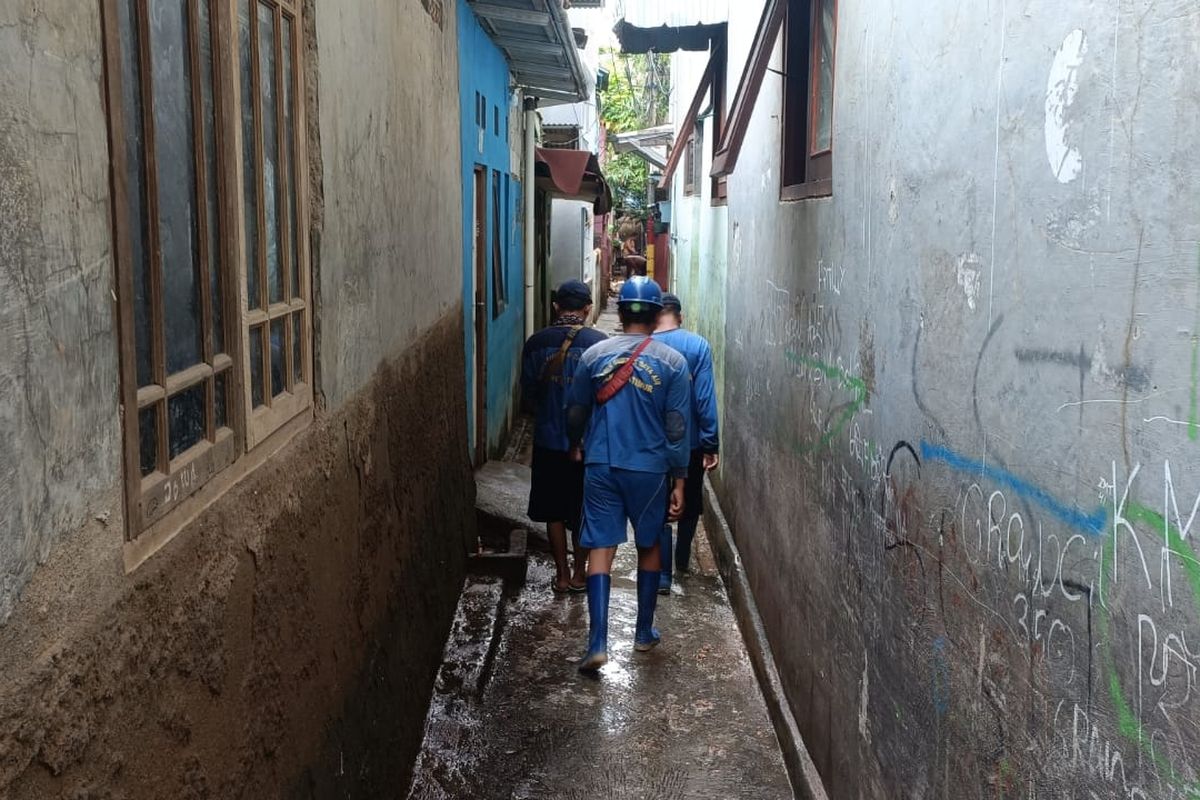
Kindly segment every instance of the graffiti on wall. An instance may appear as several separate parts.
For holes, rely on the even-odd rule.
[[[998,796],[1058,797],[1063,786],[1082,780],[1086,797],[1200,799],[1200,749],[1196,747],[1200,704],[1200,549],[1193,544],[1200,529],[1200,487],[1176,458],[1142,464],[1117,451],[1096,475],[1070,476],[1068,494],[1041,479],[1046,469],[1005,463],[974,442],[960,448],[924,406],[928,434],[885,444],[873,440],[872,365],[860,355],[850,359],[831,280],[822,277],[817,291],[801,297],[770,283],[761,336],[770,357],[780,359],[790,380],[788,387],[772,387],[767,377],[746,392],[786,396],[794,423],[781,445],[805,464],[804,491],[816,501],[847,562],[837,577],[861,628],[868,664],[859,682],[864,710],[874,678],[870,643],[887,640],[888,605],[902,600],[914,620],[909,668],[924,670],[928,718],[978,728],[983,718],[995,733],[989,768]],[[1150,392],[1153,388],[1146,371],[1128,362],[1110,368],[1101,352],[1029,346],[1012,351],[1017,364],[1068,368],[1121,392]],[[858,722],[866,746],[880,746],[879,714],[859,713]],[[1187,420],[1176,420],[1185,439],[1195,429],[1193,402]],[[991,325],[984,352],[1004,322],[1001,314]]]

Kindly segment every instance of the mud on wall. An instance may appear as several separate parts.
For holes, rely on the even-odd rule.
[[[453,20],[444,20],[439,0],[343,4],[306,0],[307,79],[318,387],[325,398],[310,426],[131,574],[122,566],[121,447],[109,209],[98,4],[0,2],[0,333],[8,344],[0,349],[0,622],[0,765],[0,798],[114,798],[381,795],[403,782],[420,737],[424,709],[461,580],[463,555],[474,528],[472,480],[465,456],[462,316],[458,288],[459,239],[424,228],[425,221],[456,207],[455,192],[417,191],[400,198],[391,163],[422,162],[407,188],[439,166],[456,169],[458,154],[439,130],[456,126],[454,107],[428,104],[455,75]],[[370,69],[391,48],[425,83],[396,88],[395,71]],[[423,133],[392,124],[422,114]],[[416,257],[400,259],[403,243],[420,241]]]
[[[335,414],[322,417],[273,459],[215,504],[187,531],[129,577],[113,577],[120,556],[110,537],[75,537],[34,577],[0,641],[0,797],[87,798],[384,796],[405,781],[420,739],[426,702],[462,580],[466,533],[473,529],[472,477],[464,455],[461,312],[457,307],[401,358],[384,366],[370,386]],[[410,391],[418,378],[429,382],[424,393]]]
[[[933,4],[839,2],[833,198],[789,204],[778,203],[780,81],[769,71],[729,193],[729,262],[739,291],[728,291],[724,497],[797,719],[832,797],[1194,797],[1200,794],[1200,574],[1196,547],[1200,468],[1196,365],[1200,336],[1200,208],[1192,132],[1200,121],[1200,96],[1187,69],[1200,31],[1200,14],[1177,3]],[[731,20],[732,64],[743,64],[761,1]]]

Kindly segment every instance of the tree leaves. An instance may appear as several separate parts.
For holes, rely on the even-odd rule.
[[[610,134],[625,133],[659,125],[669,119],[670,85],[670,56],[665,54],[625,54],[609,49],[602,54],[610,61],[608,89],[600,93],[600,116]],[[647,201],[649,174],[648,164],[640,157],[632,153],[618,154],[610,149],[605,169],[616,207],[626,213],[644,219],[648,213]]]

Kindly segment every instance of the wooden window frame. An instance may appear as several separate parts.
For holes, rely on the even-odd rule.
[[[259,4],[274,7],[274,47],[278,56],[283,54],[283,20],[288,17],[292,22],[292,86],[296,168],[306,173],[307,152],[303,70],[303,21],[299,0],[251,0],[252,85],[254,110],[256,177],[258,286],[266,301],[258,308],[250,309],[245,271],[250,268],[244,258],[238,258],[240,303],[244,359],[243,373],[246,389],[242,396],[246,414],[246,449],[254,449],[296,416],[311,410],[313,400],[311,276],[307,240],[307,180],[297,181],[296,214],[300,283],[298,296],[292,293],[291,279],[288,192],[292,178],[290,167],[277,170],[276,203],[280,268],[283,280],[282,301],[269,303],[265,198],[261,79],[259,54],[261,45],[257,14]],[[270,330],[273,323],[283,319],[284,392],[276,395],[271,392]],[[262,377],[265,385],[263,406],[253,407],[250,337],[254,329],[262,329]],[[232,109],[237,109],[237,124],[233,125],[237,157],[235,187],[244,187],[241,80],[232,82]],[[279,92],[275,102],[277,162],[282,165],[287,157],[283,92]],[[301,320],[301,381],[293,381],[293,330],[290,319],[298,313]],[[234,31],[230,43],[234,54],[230,65],[236,75],[241,62],[240,39]],[[283,58],[275,58],[274,77],[277,88],[283,88]],[[237,19],[237,0],[221,0],[221,5],[229,7],[231,26]],[[244,191],[232,199],[240,211],[244,211]],[[245,253],[244,230],[239,251]]]
[[[684,196],[695,196],[697,187],[696,178],[697,169],[696,164],[697,138],[696,130],[694,129],[683,145],[684,149],[683,163],[684,181],[683,192]]]
[[[491,318],[495,320],[505,312],[508,306],[507,278],[507,227],[504,223],[507,207],[502,175],[499,169],[492,169],[489,191],[489,199],[491,207],[488,223],[492,229],[490,255],[490,272],[492,280]]]
[[[785,27],[782,131],[781,142],[781,200],[788,201],[831,196],[832,192],[832,146],[821,150],[813,150],[816,137],[817,112],[820,100],[820,80],[818,59],[820,55],[820,13],[825,3],[832,4],[834,24],[833,59],[836,64],[837,0],[790,0]]]
[[[714,178],[726,177],[733,173],[737,163],[755,104],[785,16],[788,0],[767,0],[740,80],[731,103],[727,122],[721,134],[711,173]]]
[[[721,140],[726,122],[727,108],[726,109],[728,50],[727,41],[724,34],[715,45],[712,58],[714,59],[713,74],[711,81],[712,131],[710,136],[714,162]],[[710,203],[713,207],[727,205],[728,176],[710,176]]]
[[[299,0],[253,0],[256,26],[258,3],[274,9],[276,41],[282,42],[284,16],[291,20],[292,69],[291,88],[294,154],[287,146],[281,57],[276,59],[276,81],[282,92],[276,109],[280,160],[293,159],[279,180],[280,255],[286,298],[291,298],[290,242],[296,239],[300,285],[293,302],[302,303],[300,350],[304,383],[294,383],[295,398],[289,408],[276,407],[270,420],[250,408],[244,213],[237,0],[207,0],[212,65],[213,141],[217,187],[214,219],[208,219],[208,189],[198,17],[202,0],[189,0],[186,7],[195,171],[197,291],[200,298],[201,362],[170,375],[166,375],[164,315],[158,223],[152,61],[148,0],[138,0],[133,10],[137,30],[144,155],[141,179],[145,181],[146,256],[149,266],[152,383],[141,387],[138,374],[132,237],[136,234],[129,213],[130,176],[125,147],[126,135],[119,0],[102,0],[104,87],[108,121],[123,444],[126,569],[134,569],[240,478],[270,457],[311,419],[313,364],[308,219],[303,18]],[[206,385],[205,438],[174,458],[169,458],[168,399],[200,384]],[[219,224],[217,271],[224,353],[214,353],[209,264],[209,225]],[[143,478],[140,457],[140,411],[162,404],[158,417],[156,470]],[[225,426],[216,427],[216,376],[225,375]],[[292,326],[286,326],[286,380],[292,381]],[[292,237],[292,213],[287,192],[292,170],[297,172],[294,215],[296,230]]]
[[[718,68],[723,58],[723,46],[713,51],[680,127],[675,146],[672,147],[665,167],[658,184],[659,189],[668,188],[676,170],[684,158],[687,142],[692,139],[703,103],[714,83]]]

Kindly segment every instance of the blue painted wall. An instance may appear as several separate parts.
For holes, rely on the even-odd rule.
[[[482,165],[487,171],[488,189],[486,225],[487,233],[487,382],[486,397],[489,449],[498,446],[514,411],[524,324],[522,205],[522,186],[518,175],[512,174],[509,122],[511,97],[508,62],[480,25],[465,0],[458,0],[459,85],[462,161],[463,304],[468,313],[474,301],[475,278],[473,221],[475,168]],[[474,331],[470,316],[464,317],[468,402],[468,424],[473,424],[475,389]],[[493,243],[499,236],[503,261],[503,287],[508,301],[499,305],[492,267]],[[499,227],[496,222],[495,190],[492,185],[499,173]]]

